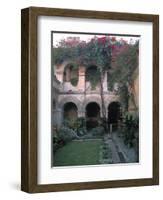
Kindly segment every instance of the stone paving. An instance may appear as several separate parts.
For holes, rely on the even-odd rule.
[[[112,154],[112,159],[113,163],[120,163],[120,159],[115,145],[111,137],[108,136],[110,135],[104,137],[104,141],[107,145],[108,143],[109,148],[110,147]]]
[[[124,144],[123,139],[121,137],[120,138],[116,132],[114,132],[110,135],[109,133],[108,135],[104,137],[104,142],[108,144],[112,152],[112,156],[113,164],[118,163],[135,163],[137,159],[137,156],[135,151],[134,148],[130,148]]]

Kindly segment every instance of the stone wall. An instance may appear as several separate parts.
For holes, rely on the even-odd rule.
[[[69,62],[65,62],[59,66],[54,66],[55,70],[55,74],[54,74],[56,78],[60,83],[60,85],[57,85],[58,90],[53,91],[53,93],[57,91],[57,95],[53,95],[53,100],[55,100],[56,104],[55,108],[53,108],[54,124],[56,126],[61,126],[61,125],[63,121],[63,117],[64,105],[71,102],[75,104],[77,108],[77,111],[78,117],[86,117],[86,106],[90,103],[94,102],[98,104],[100,108],[100,115],[102,118],[102,108],[101,104],[102,104],[101,100],[100,89],[100,85],[98,84],[94,90],[91,89],[90,82],[86,80],[85,75],[86,71],[84,66],[80,66],[78,70],[78,82],[76,87],[72,85],[70,81],[64,81],[64,70],[66,66],[67,66]],[[103,95],[105,107],[105,108],[108,113],[108,107],[110,103],[115,101],[119,101],[119,96],[117,95],[113,92],[108,91],[107,86],[107,73],[105,73],[105,75],[103,83]],[[53,88],[55,87],[56,83],[53,83]]]

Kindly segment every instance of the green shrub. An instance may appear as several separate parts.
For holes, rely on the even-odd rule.
[[[68,119],[64,120],[64,123],[63,123],[65,127],[69,127],[67,128],[74,130],[79,136],[82,135],[86,134],[87,130],[86,132],[86,125],[85,127],[86,121],[85,123],[85,118],[79,118],[77,119]]]
[[[58,137],[53,137],[53,151],[54,153],[61,147],[65,144],[65,142],[57,136]]]
[[[66,143],[72,141],[72,140],[77,138],[77,135],[75,131],[67,127],[63,126],[64,127],[61,127],[58,133],[58,137],[59,139],[64,141]]]
[[[83,117],[79,117],[77,120],[80,125],[80,129],[81,128],[86,126],[86,119]]]
[[[112,151],[108,144],[104,143],[101,147],[100,149],[99,162],[102,164],[112,164],[113,162],[113,158]]]
[[[138,116],[134,116],[130,114],[127,114],[124,121],[125,127],[123,128],[124,142],[124,143],[130,147],[133,147],[135,139],[135,135],[138,133],[139,125],[139,120]]]
[[[80,137],[82,137],[86,135],[87,133],[87,131],[85,127],[82,127],[77,130],[77,135]]]
[[[105,132],[104,127],[98,126],[99,127],[92,128],[90,132],[92,135],[93,136],[103,136]]]

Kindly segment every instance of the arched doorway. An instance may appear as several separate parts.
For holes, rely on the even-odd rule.
[[[114,127],[117,127],[119,120],[121,120],[121,106],[119,102],[113,102],[109,104],[108,109],[108,124],[110,124],[108,125],[113,124]]]
[[[77,111],[78,113],[77,107],[74,103],[70,102],[69,102],[65,104],[64,107],[63,112],[64,110],[64,119],[69,120],[73,120],[77,119]]]
[[[92,103],[88,103],[86,107],[86,123],[87,129],[90,129],[98,126],[99,125],[100,115],[100,106],[95,102],[90,102]]]

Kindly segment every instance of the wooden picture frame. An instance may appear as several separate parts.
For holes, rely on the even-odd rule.
[[[159,185],[159,15],[128,13],[108,12],[81,10],[76,10],[52,8],[29,7],[29,8],[22,9],[21,14],[21,190],[29,193],[46,192],[65,191],[72,190],[95,189],[138,186]],[[151,22],[153,25],[153,150],[152,148],[153,156],[153,174],[152,178],[129,179],[125,180],[112,180],[84,182],[78,182],[78,180],[74,183],[48,184],[38,184],[37,180],[38,176],[37,143],[38,138],[37,131],[37,119],[38,115],[37,104],[37,90],[38,86],[37,79],[37,29],[37,20],[39,16],[58,16],[90,19],[115,20],[121,20],[137,22]]]

